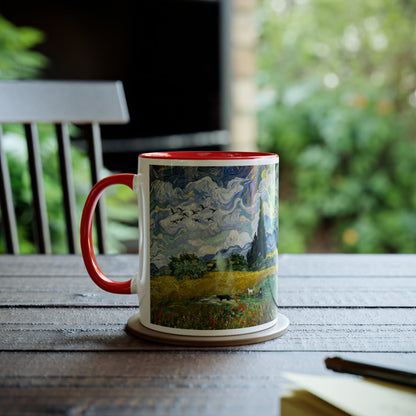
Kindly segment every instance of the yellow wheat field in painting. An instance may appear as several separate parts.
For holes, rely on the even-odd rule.
[[[277,273],[277,267],[274,266],[267,269],[255,272],[251,271],[240,271],[208,272],[204,277],[193,280],[186,278],[179,282],[174,277],[169,275],[153,277],[151,280],[151,300],[152,306],[169,302],[182,302],[191,299],[200,299],[219,294],[223,295],[238,296],[248,292],[247,290],[256,286],[264,279]]]

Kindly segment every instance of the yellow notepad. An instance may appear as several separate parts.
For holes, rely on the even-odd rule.
[[[416,416],[416,389],[389,383],[350,376],[343,377],[323,376],[289,373],[284,373],[283,376],[297,385],[300,389],[294,389],[288,394],[281,398],[281,416],[297,415],[324,416],[328,415],[341,416],[345,415],[364,416]]]

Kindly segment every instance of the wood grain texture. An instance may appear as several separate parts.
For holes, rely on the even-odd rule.
[[[48,255],[41,258],[37,255],[21,255],[17,258],[12,255],[2,255],[0,258],[0,277],[16,276],[37,277],[77,277],[88,277],[81,255]],[[132,255],[125,255],[103,256],[97,255],[97,260],[102,270],[106,273],[113,277],[121,276],[126,278],[134,275],[138,269],[138,256]]]
[[[279,276],[278,303],[282,307],[416,307],[416,279],[405,277],[379,277],[376,282],[374,277],[313,277],[307,278]],[[15,306],[58,306],[91,307],[100,306],[138,306],[138,297],[134,295],[114,295],[101,290],[87,277],[63,277],[52,279],[48,277],[16,277],[0,277],[0,305]]]
[[[330,254],[326,255],[314,254],[279,254],[279,276],[315,277],[320,276],[368,277],[372,276],[377,277],[416,277],[416,255],[410,254],[389,255],[379,254],[365,254],[361,255],[341,254]],[[0,263],[0,276],[87,276],[81,256],[73,255],[51,255],[41,259],[36,255],[21,255],[18,260],[12,255],[2,255]],[[138,271],[138,255],[112,255],[105,256],[97,255],[97,261],[103,271],[115,277],[131,277]]]
[[[257,414],[275,416],[279,414],[279,398],[288,383],[280,374],[285,371],[305,372],[316,374],[327,374],[323,363],[326,353],[236,352],[232,353],[213,351],[183,352],[157,352],[138,354],[133,352],[107,353],[27,353],[16,356],[11,353],[0,353],[0,366],[2,370],[0,398],[3,408],[20,411],[35,410],[42,414],[85,414],[98,415],[102,414],[195,415],[253,415]],[[408,354],[370,354],[357,354],[350,353],[347,358],[385,363],[391,366],[410,366],[412,362]]]
[[[263,343],[237,347],[205,348],[171,346],[148,342],[134,337],[125,331],[126,320],[138,311],[138,296],[111,295],[96,287],[88,277],[80,256],[0,256],[0,413],[6,415],[116,415],[253,415],[278,416],[280,407],[280,397],[289,383],[282,378],[282,372],[287,371],[337,375],[325,369],[324,358],[338,354],[344,358],[416,371],[416,255],[281,255],[279,270],[279,295],[280,309],[291,321],[289,331],[280,338]],[[126,280],[137,271],[137,255],[97,256],[100,267],[114,279]]]
[[[292,321],[288,332],[280,338],[263,343],[238,347],[216,348],[223,349],[253,351],[354,351],[409,352],[416,351],[416,310],[412,309],[404,311],[397,309],[340,309],[332,310],[327,308],[317,309],[296,309],[288,308],[281,311]],[[134,337],[125,331],[125,325],[129,317],[136,312],[132,309],[87,308],[83,309],[55,308],[51,309],[8,309],[1,313],[0,350],[72,351],[83,350],[151,350],[156,348],[161,350],[196,349],[192,347],[176,347],[150,343]]]
[[[410,255],[387,256],[383,255],[361,255],[356,257],[351,255],[282,255],[279,268],[279,306],[287,307],[416,307],[416,256]],[[138,300],[136,295],[126,296],[106,293],[94,285],[86,272],[80,256],[48,256],[40,262],[37,256],[19,256],[19,261],[13,256],[2,256],[0,266],[0,305],[17,306],[47,305],[52,306],[138,306]],[[114,280],[129,280],[138,268],[137,255],[121,255],[119,256],[98,256],[98,262],[103,271]],[[61,279],[50,279],[50,277],[61,277]]]

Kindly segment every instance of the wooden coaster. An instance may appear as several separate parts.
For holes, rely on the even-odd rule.
[[[289,324],[289,319],[284,315],[278,312],[278,318],[276,324],[269,328],[260,331],[247,334],[220,336],[193,336],[170,334],[164,333],[150,329],[142,325],[140,321],[139,312],[129,318],[126,328],[128,332],[138,337],[149,341],[167,344],[186,346],[202,346],[200,347],[232,346],[259,343],[273,339],[282,335],[288,330]]]

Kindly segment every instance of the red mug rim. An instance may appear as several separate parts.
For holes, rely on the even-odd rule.
[[[273,153],[257,152],[221,151],[175,151],[171,152],[157,152],[143,153],[138,156],[142,158],[185,160],[228,160],[232,159],[236,160],[251,159],[265,159],[278,158],[278,155]]]

